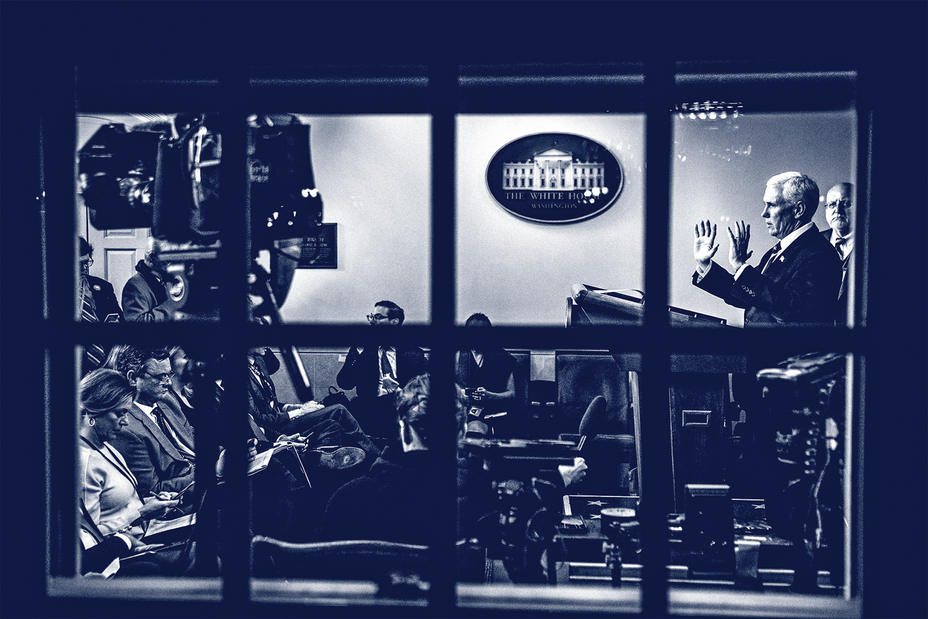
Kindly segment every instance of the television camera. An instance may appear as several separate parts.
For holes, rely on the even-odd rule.
[[[203,318],[217,316],[219,304],[220,265],[218,257],[222,247],[222,221],[231,215],[222,194],[220,172],[222,141],[217,114],[181,113],[166,122],[151,122],[128,127],[123,124],[102,125],[78,153],[80,190],[92,224],[97,230],[151,228],[150,252],[165,281],[165,287],[181,317]],[[260,321],[280,322],[279,309],[286,299],[300,255],[302,238],[313,234],[322,223],[323,202],[314,180],[310,147],[310,127],[293,115],[253,115],[247,118],[247,188],[251,214],[249,230],[252,251],[251,270],[248,276],[250,294],[262,300],[253,304],[253,316]],[[300,374],[296,387],[307,382],[294,349],[287,368]],[[270,253],[270,268],[265,270],[257,260],[262,249]]]

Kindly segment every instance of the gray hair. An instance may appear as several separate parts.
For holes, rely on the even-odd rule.
[[[818,207],[820,193],[817,184],[807,175],[792,171],[782,173],[774,176],[768,180],[767,186],[781,187],[783,198],[792,203],[803,202],[807,208],[801,221],[806,222],[811,221]]]

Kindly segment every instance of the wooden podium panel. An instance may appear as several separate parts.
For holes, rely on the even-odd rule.
[[[726,404],[730,401],[729,374],[747,372],[745,355],[672,354],[670,360],[670,385],[666,406],[670,417],[673,482],[667,492],[672,492],[674,509],[681,512],[684,508],[684,488],[686,484],[724,484],[723,456],[726,441],[724,418]],[[610,291],[577,283],[568,302],[568,327],[581,327],[589,325],[641,325],[644,313],[644,299],[633,291]],[[723,319],[668,306],[671,325],[709,328],[730,328]],[[640,419],[642,414],[652,414],[661,403],[642,403],[637,392],[637,376],[631,379],[636,451],[640,455]],[[620,370],[635,373],[641,370],[641,355],[637,353],[614,352],[613,357]],[[638,478],[643,484],[646,474],[641,469],[639,458]]]

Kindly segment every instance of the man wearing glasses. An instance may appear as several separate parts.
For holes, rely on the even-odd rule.
[[[854,185],[847,182],[835,184],[827,193],[825,202],[826,210],[826,218],[830,227],[821,233],[836,250],[843,265],[842,280],[838,297],[836,324],[844,324],[846,320],[847,286],[847,271],[854,247],[853,218],[854,196]]]
[[[194,481],[195,459],[193,429],[168,391],[173,375],[169,353],[166,349],[157,349],[129,345],[118,357],[116,369],[127,377],[136,390],[134,405],[128,416],[128,427],[111,443],[120,451],[137,480],[140,494],[181,491]],[[195,493],[187,491],[183,497],[191,502]]]
[[[164,267],[155,250],[155,238],[150,236],[144,258],[136,264],[136,272],[126,283],[122,292],[122,303],[125,320],[129,322],[161,322],[173,320],[179,304],[174,295],[177,284],[169,284],[171,288],[171,295],[165,281]]]
[[[383,342],[370,345],[355,346],[350,349],[343,366],[336,378],[338,386],[344,389],[356,389],[356,397],[351,401],[350,410],[368,435],[390,439],[390,443],[398,441],[393,402],[393,392],[403,388],[410,379],[427,371],[427,364],[424,351],[417,347],[390,346]],[[392,301],[384,300],[376,303],[373,312],[367,316],[369,323],[375,328],[400,327],[405,319],[404,310]]]
[[[754,252],[748,250],[750,228],[743,221],[728,229],[730,243],[729,260],[733,274],[711,260],[720,246],[715,244],[716,226],[707,221],[696,224],[694,251],[697,267],[693,277],[693,284],[734,306],[744,308],[744,327],[805,324],[833,325],[836,301],[841,283],[841,261],[835,250],[816,228],[812,219],[819,203],[819,189],[811,178],[797,172],[786,172],[773,177],[767,182],[762,213],[768,233],[779,241],[761,259],[756,267],[746,264]],[[810,351],[804,350],[782,351],[771,345],[771,350],[755,350],[747,359],[747,374],[733,376],[733,398],[747,412],[747,423],[754,432],[757,448],[744,455],[741,465],[759,485],[765,499],[767,520],[781,536],[793,541],[797,554],[797,583],[806,586],[806,569],[799,578],[799,566],[808,566],[803,552],[806,521],[800,514],[810,514],[812,490],[798,482],[802,477],[801,470],[777,457],[781,431],[792,432],[789,417],[765,409],[756,376],[759,369],[773,367],[786,357]]]
[[[694,248],[697,269],[693,276],[693,284],[731,305],[745,309],[744,325],[799,323],[804,324],[832,324],[835,301],[841,281],[841,264],[835,251],[822,237],[812,222],[819,200],[819,189],[811,178],[797,172],[787,172],[772,177],[767,183],[762,214],[768,233],[779,241],[766,252],[756,268],[746,263],[754,252],[748,250],[751,226],[736,222],[736,230],[727,229],[730,242],[729,261],[734,273],[730,273],[712,260],[719,248],[716,244],[716,226],[708,221],[697,223]]]

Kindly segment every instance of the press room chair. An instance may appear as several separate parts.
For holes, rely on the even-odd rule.
[[[627,495],[631,493],[629,478],[630,469],[634,468],[635,454],[635,436],[628,434],[614,434],[600,433],[599,430],[605,428],[606,399],[602,396],[596,396],[590,404],[581,421],[578,434],[563,433],[558,436],[562,440],[568,440],[579,444],[580,439],[584,441],[580,454],[585,459],[588,469],[585,478],[568,489],[571,494],[616,495]]]
[[[555,363],[558,405],[562,428],[557,436],[562,439],[578,442],[583,435],[587,436],[581,455],[586,461],[588,469],[584,480],[570,490],[572,494],[600,494],[629,495],[629,472],[635,465],[635,437],[629,433],[631,423],[627,416],[630,408],[628,372],[622,370],[611,354],[585,351],[567,352],[557,351]]]
[[[599,419],[597,432],[603,434],[619,434],[628,432],[628,371],[621,371],[613,356],[607,352],[587,351],[556,351],[555,356],[555,375],[557,392],[558,424],[558,433],[574,433],[578,431],[581,420],[595,397],[602,396],[606,402],[606,409]]]
[[[555,381],[545,380],[533,380],[528,382],[527,395],[527,420],[529,424],[528,437],[533,439],[544,438],[552,438],[557,436],[557,431],[554,426],[559,416],[557,408],[557,386]]]

